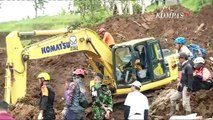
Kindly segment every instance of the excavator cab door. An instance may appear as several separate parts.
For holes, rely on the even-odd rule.
[[[147,42],[148,46],[147,45],[148,49],[148,54],[149,58],[148,56],[150,63],[150,67],[148,68],[152,69],[149,71],[154,71],[149,74],[152,74],[152,80],[155,81],[163,79],[167,77],[168,76],[167,74],[168,68],[166,66],[166,62],[164,58],[163,54],[159,41],[155,40],[152,40]]]
[[[132,76],[133,77],[135,70],[134,72],[133,61],[134,57],[133,56],[133,49],[132,51],[131,46],[120,46],[118,47],[113,49],[113,56],[114,56],[113,58],[114,68],[113,68],[115,72],[114,73],[115,79],[117,83],[118,87],[127,87],[127,85],[133,82]]]

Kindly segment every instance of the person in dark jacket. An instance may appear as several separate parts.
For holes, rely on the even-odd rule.
[[[44,72],[43,72],[39,74],[37,78],[39,81],[41,88],[40,86],[41,90],[40,97],[39,107],[40,111],[38,116],[38,120],[55,120],[55,113],[53,108],[55,96],[55,93],[52,87],[49,82],[51,79],[50,80],[50,75],[48,73]]]
[[[181,65],[181,77],[179,82],[177,91],[170,97],[171,107],[170,106],[170,111],[169,115],[173,115],[175,112],[176,101],[181,98],[182,98],[182,104],[185,110],[186,114],[190,114],[191,112],[190,101],[190,97],[192,90],[193,74],[193,68],[189,61],[188,60],[188,55],[185,53],[180,53],[179,57],[179,61]]]
[[[15,120],[8,112],[8,106],[9,106],[7,102],[3,101],[0,101],[0,120]]]
[[[82,105],[84,104],[80,101],[87,101],[86,94],[86,89],[84,83],[83,84],[82,80],[85,76],[86,75],[86,71],[84,69],[78,68],[79,69],[75,69],[72,74],[72,82],[69,83],[69,86],[65,98],[66,105],[63,111],[64,111],[65,114],[64,115],[63,120],[82,120],[86,119],[84,117],[85,112],[84,111],[87,105]]]

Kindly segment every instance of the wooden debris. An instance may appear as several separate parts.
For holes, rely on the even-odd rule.
[[[140,25],[137,21],[133,21],[132,19],[132,23],[133,22],[139,26],[141,27],[141,23]]]
[[[196,33],[200,31],[204,26],[206,24],[203,23],[201,24],[200,25],[195,32]]]
[[[145,23],[140,24],[143,26],[141,27],[144,27],[146,29],[150,29],[150,27]]]
[[[119,33],[116,33],[117,36],[121,38],[125,38],[123,39],[127,38],[123,35]]]

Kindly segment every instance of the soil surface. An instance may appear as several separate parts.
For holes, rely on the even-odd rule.
[[[171,7],[166,7],[162,9],[156,10],[155,12],[143,15],[121,16],[114,16],[108,19],[103,23],[99,25],[90,28],[96,31],[99,27],[105,27],[112,35],[117,43],[128,41],[133,39],[153,36],[160,40],[163,48],[167,48],[174,49],[174,39],[178,36],[182,36],[186,37],[188,43],[196,43],[205,48],[208,52],[207,59],[207,64],[209,69],[212,65],[208,57],[213,56],[213,6],[206,6],[201,12],[197,13],[193,13],[184,8],[180,6],[175,6]],[[39,98],[38,94],[39,92],[38,83],[36,80],[36,76],[39,72],[44,71],[48,71],[53,79],[52,84],[56,91],[55,110],[57,114],[57,119],[60,119],[60,113],[63,107],[63,101],[61,100],[63,93],[65,80],[70,78],[70,74],[74,67],[83,67],[91,72],[86,61],[86,57],[80,53],[76,53],[74,54],[66,54],[62,56],[57,56],[44,59],[36,60],[28,62],[27,89],[27,94],[25,98],[20,101],[15,105],[12,105],[10,108],[12,115],[18,120],[28,120],[37,118],[38,110],[38,106],[37,108]],[[156,91],[151,93],[150,102],[150,119],[167,119],[165,115],[169,112],[169,106],[168,95],[175,87],[175,83],[167,86],[165,89]],[[200,91],[193,94],[191,99],[192,111],[197,113],[205,117],[213,117],[213,105],[211,104],[213,100],[213,90],[208,91]],[[4,98],[3,97],[4,89],[4,83],[6,56],[6,52],[4,49],[0,49],[0,99]],[[178,19],[164,18],[156,18],[156,14],[160,12],[170,12],[181,13],[179,12],[187,13],[183,17]],[[112,118],[118,119],[123,119],[123,108],[122,104],[115,106]],[[88,81],[92,79],[89,73],[85,80],[86,85],[88,86]],[[6,34],[0,34],[0,39],[1,41],[5,39]],[[204,25],[201,29],[197,31],[198,27],[203,23]],[[183,111],[180,106],[180,111],[176,114],[181,114]]]

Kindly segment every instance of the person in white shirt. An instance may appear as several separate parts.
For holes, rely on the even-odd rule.
[[[128,94],[124,104],[124,116],[125,120],[148,120],[148,112],[149,106],[147,97],[140,92],[141,83],[139,81],[135,81],[134,83],[133,81],[131,88],[132,92],[131,92]]]

